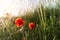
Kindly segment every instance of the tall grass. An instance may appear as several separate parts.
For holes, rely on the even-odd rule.
[[[36,7],[38,8],[34,9],[34,12],[25,12],[27,13],[23,16],[17,16],[23,18],[25,21],[24,30],[23,34],[22,34],[16,26],[14,22],[17,17],[13,17],[8,21],[8,19],[4,19],[4,22],[3,23],[7,22],[6,23],[6,25],[2,25],[0,28],[0,40],[22,40],[23,38],[22,36],[24,33],[24,38],[26,40],[60,40],[60,8],[59,10],[60,6],[60,5],[57,5],[56,8],[50,8],[48,7],[44,8],[43,5],[40,5],[40,7]],[[30,22],[34,22],[36,25],[36,27],[32,30],[31,31],[28,27],[28,23]],[[7,20],[7,21],[6,21],[6,20]]]

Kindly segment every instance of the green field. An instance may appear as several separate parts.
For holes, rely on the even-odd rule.
[[[34,12],[30,11],[28,11],[22,16],[19,15],[18,17],[12,17],[11,19],[7,18],[0,18],[4,20],[0,20],[1,21],[0,24],[0,40],[60,40],[60,6],[58,3],[55,8],[53,7],[49,8],[49,7],[44,8],[43,5],[40,5],[40,7],[36,7],[38,8],[34,9]],[[24,31],[21,31],[23,30],[19,31],[20,29],[17,28],[15,24],[15,19],[18,18],[19,17],[25,20],[25,23],[23,27],[24,29]],[[36,26],[35,27],[35,28],[31,30],[28,28],[28,23],[30,22],[34,22]],[[2,22],[3,22],[3,23],[2,24]]]

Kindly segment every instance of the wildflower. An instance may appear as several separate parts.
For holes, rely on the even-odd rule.
[[[15,21],[16,26],[19,28],[21,28],[24,24],[24,20],[21,18],[17,18]]]
[[[35,28],[35,26],[34,22],[30,22],[28,26],[29,26],[29,29],[31,29]]]

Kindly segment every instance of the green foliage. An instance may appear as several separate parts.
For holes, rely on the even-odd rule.
[[[19,31],[19,29],[15,25],[14,22],[16,18],[12,18],[12,20],[10,20],[11,23],[7,27],[4,27],[4,26],[0,27],[0,40],[21,40],[24,35],[24,38],[25,40],[60,40],[60,9],[59,9],[60,7],[59,7],[60,5],[57,6],[56,8],[48,8],[46,7],[45,9],[41,4],[41,7],[40,7],[34,10],[34,12],[26,12],[26,14],[24,16],[21,16],[25,20],[25,23],[23,27],[24,27],[24,30],[23,33],[21,31]],[[36,26],[35,27],[33,30],[31,30],[28,27],[29,22],[34,22]],[[12,22],[13,22],[13,23]]]

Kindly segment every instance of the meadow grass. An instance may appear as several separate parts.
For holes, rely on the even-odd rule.
[[[3,21],[5,21],[3,23],[5,24],[1,26],[0,29],[0,40],[22,40],[22,36],[24,38],[24,40],[60,40],[60,8],[59,10],[60,6],[59,5],[55,7],[57,8],[52,8],[54,7],[50,8],[48,7],[44,8],[42,4],[41,6],[36,9],[34,9],[34,12],[28,12],[28,10],[24,16],[12,17],[8,22],[8,19],[4,19]],[[20,17],[24,19],[25,20],[24,31],[22,34],[19,30],[16,26],[14,22],[16,18],[17,18]],[[36,25],[36,27],[32,30],[31,31],[28,27],[28,23],[30,22],[34,22]],[[24,34],[24,37],[22,35]]]

